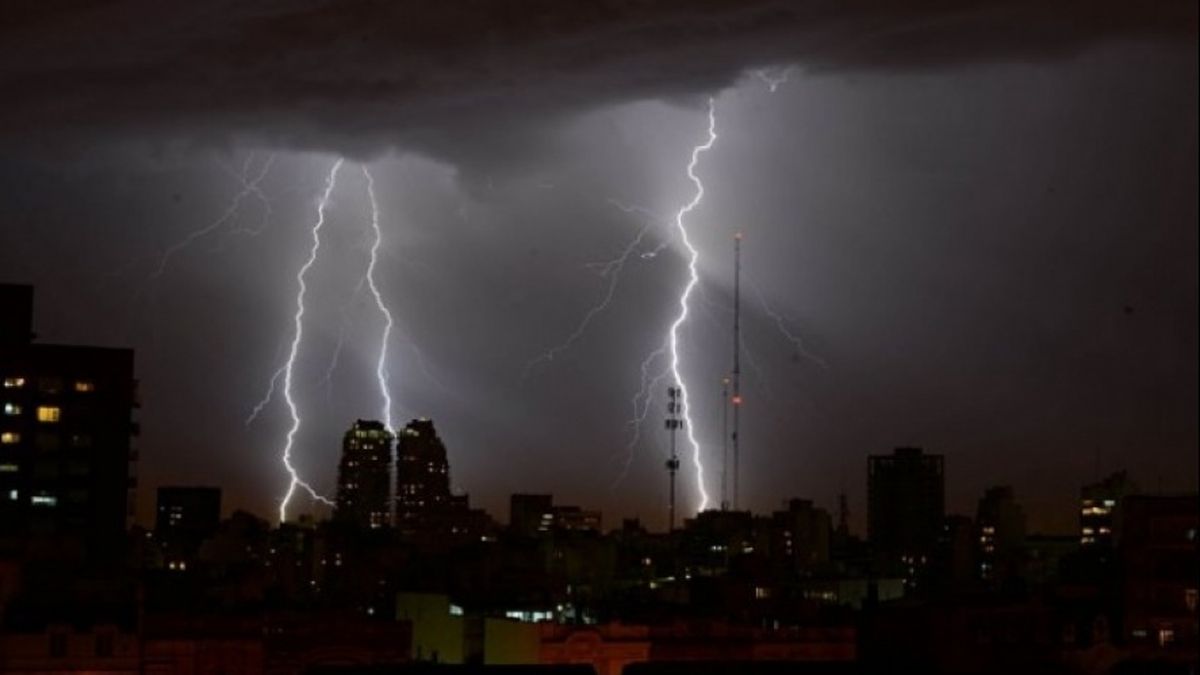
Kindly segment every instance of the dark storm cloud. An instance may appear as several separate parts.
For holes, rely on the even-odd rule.
[[[1195,2],[912,2],[777,2],[733,0],[564,2],[560,0],[414,3],[365,0],[282,0],[270,3],[87,2],[60,0],[9,6],[0,28],[0,127],[10,147],[18,143],[39,151],[72,149],[95,138],[184,139],[206,142],[244,142],[368,155],[393,145],[491,157],[520,153],[546,117],[620,101],[694,95],[731,83],[746,67],[787,61],[818,68],[923,66],[991,59],[1035,59],[1066,53],[1103,38],[1187,35],[1196,33]]]

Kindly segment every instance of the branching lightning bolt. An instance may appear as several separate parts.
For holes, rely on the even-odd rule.
[[[641,437],[641,428],[648,415],[653,398],[654,390],[666,375],[665,367],[655,374],[651,376],[651,366],[659,359],[665,356],[668,345],[664,344],[649,354],[642,362],[640,368],[640,381],[639,388],[632,400],[633,415],[625,425],[632,429],[630,439],[625,446],[624,459],[621,471],[610,487],[614,488],[624,480],[632,464],[636,449]]]
[[[269,202],[261,191],[259,185],[268,173],[274,162],[273,154],[264,163],[257,175],[252,178],[247,178],[251,156],[244,165],[242,176],[238,178],[242,185],[242,189],[235,195],[226,209],[221,216],[207,225],[193,231],[177,242],[166,249],[159,258],[159,262],[151,277],[158,278],[165,272],[172,257],[181,250],[233,220],[240,210],[242,202],[249,196],[253,194],[258,196],[262,200],[269,212]]]
[[[290,477],[290,482],[279,508],[279,518],[281,523],[285,521],[289,502],[297,488],[304,490],[315,500],[332,506],[333,502],[318,493],[309,484],[302,480],[291,462],[291,454],[295,439],[302,422],[298,408],[292,394],[293,371],[303,337],[303,321],[307,288],[305,277],[317,258],[321,245],[320,232],[325,222],[325,211],[336,182],[337,174],[344,160],[339,158],[334,163],[327,177],[324,190],[317,205],[317,219],[312,229],[312,244],[309,255],[298,271],[296,277],[298,288],[294,318],[294,332],[287,360],[283,369],[283,393],[291,419],[291,425],[287,433],[282,455],[282,462]]]
[[[765,314],[770,317],[779,331],[793,346],[797,350],[797,354],[828,370],[829,366],[825,360],[810,352],[805,346],[801,337],[795,334],[789,329],[787,321],[784,317],[773,309],[757,285],[748,277],[749,285],[757,298]]]
[[[679,299],[679,314],[670,327],[667,340],[670,356],[670,370],[680,390],[684,425],[688,442],[692,449],[692,461],[696,471],[697,488],[700,498],[699,510],[703,512],[708,507],[709,498],[704,482],[704,470],[700,446],[695,436],[694,423],[690,416],[689,391],[681,373],[679,347],[679,330],[689,317],[689,299],[699,280],[697,265],[700,252],[691,244],[684,218],[699,205],[705,193],[703,184],[695,172],[701,154],[711,149],[717,139],[714,101],[710,98],[708,102],[708,125],[706,141],[692,149],[686,173],[696,188],[695,196],[675,214],[674,221],[681,241],[688,252],[688,281]]]
[[[333,377],[338,367],[345,342],[345,338],[350,319],[348,309],[354,305],[358,296],[365,286],[365,277],[356,287],[347,305],[342,307],[338,333],[330,360],[324,375],[319,384],[325,388],[327,400],[332,401]]]
[[[642,228],[637,236],[637,242],[641,241],[648,229],[653,225],[658,225],[667,227],[671,226],[670,220],[642,206],[627,204],[610,197],[607,201],[616,208],[626,213],[640,215],[647,219],[647,223]],[[651,259],[655,257],[667,248],[669,242],[665,239],[651,250],[640,252],[639,257],[643,259]],[[612,265],[611,261],[605,265]]]
[[[778,71],[778,74],[773,74],[770,69],[757,69],[752,71],[753,74],[767,85],[770,93],[775,93],[780,86],[788,81],[792,67],[788,66]]]
[[[620,275],[629,259],[637,252],[642,259],[654,258],[666,246],[662,243],[652,250],[639,252],[640,247],[650,229],[656,224],[653,220],[647,220],[616,258],[607,261],[585,264],[586,267],[598,269],[601,277],[607,279],[608,283],[602,299],[587,311],[576,327],[563,342],[551,348],[526,364],[522,378],[527,379],[539,364],[552,361],[562,353],[569,349],[582,337],[593,320],[610,305],[614,297],[620,281]],[[610,198],[608,202],[626,213],[636,213],[654,218],[652,213],[640,207],[626,205]]]
[[[255,196],[263,207],[262,217],[257,228],[241,227],[232,227],[231,232],[253,236],[259,236],[269,226],[273,213],[273,209],[271,201],[261,189],[260,184],[267,174],[275,161],[275,154],[268,156],[256,177],[250,179],[250,168],[253,155],[245,161],[241,174],[237,178],[241,182],[244,191]]]
[[[253,423],[273,398],[275,393],[278,382],[287,367],[286,364],[275,371],[269,381],[268,388],[264,395],[255,405],[247,417],[244,423],[247,426]]]
[[[374,234],[374,238],[370,251],[370,259],[366,274],[367,285],[373,296],[377,307],[385,321],[376,368],[376,375],[383,400],[382,418],[386,428],[389,432],[394,430],[392,420],[392,400],[388,384],[387,360],[389,340],[394,323],[392,314],[385,304],[377,284],[375,276],[379,250],[382,240],[382,234],[379,222],[379,209],[374,188],[374,178],[364,164],[362,172],[367,182],[367,188],[371,209],[371,224]]]

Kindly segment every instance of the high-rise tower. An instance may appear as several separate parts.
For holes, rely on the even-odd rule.
[[[359,420],[344,434],[342,455],[339,467],[335,514],[335,520],[366,529],[377,529],[390,524],[389,486],[392,457],[392,435],[381,422]]]
[[[430,419],[414,419],[397,433],[397,455],[396,526],[403,532],[411,533],[425,529],[431,520],[447,511],[452,501],[449,480],[449,470],[446,449]]]

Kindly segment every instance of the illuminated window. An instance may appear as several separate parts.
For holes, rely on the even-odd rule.
[[[26,380],[22,377],[5,377],[3,383],[3,387],[7,389],[18,388],[22,388],[25,384]]]
[[[0,433],[0,444],[15,444],[20,442],[21,437],[19,433],[8,431],[6,432]]]
[[[94,392],[95,386],[93,382],[89,380],[79,380],[74,383],[74,391],[80,393]]]
[[[11,489],[8,494],[9,501],[17,501],[19,498],[19,491],[15,489]]]
[[[42,494],[40,495],[33,495],[30,500],[32,505],[37,506],[52,507],[57,505],[57,499],[55,496]]]
[[[39,422],[49,423],[59,422],[61,415],[61,409],[56,406],[39,406],[37,409],[37,418]]]
[[[4,463],[0,465],[0,473],[15,473],[19,471],[19,465],[12,463]]]
[[[4,408],[4,414],[9,416],[13,416],[20,415],[22,411],[22,407],[18,404],[12,403],[5,403]]]

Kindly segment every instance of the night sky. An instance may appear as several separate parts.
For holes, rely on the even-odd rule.
[[[1080,484],[1123,467],[1147,490],[1197,490],[1197,23],[1195,2],[915,3],[902,11],[889,2],[479,2],[404,3],[310,0],[247,3],[71,2],[16,3],[0,23],[0,281],[36,284],[36,326],[42,340],[135,347],[142,395],[139,513],[147,518],[157,484],[218,484],[227,506],[271,516],[288,482],[278,457],[289,418],[279,396],[246,425],[289,346],[297,269],[307,255],[317,199],[333,161],[347,157],[330,204],[321,255],[312,270],[295,393],[304,415],[295,461],[317,489],[332,493],[341,434],[355,418],[380,416],[374,369],[381,319],[362,281],[372,236],[362,163],[375,175],[384,236],[378,279],[398,325],[390,348],[395,417],[432,416],[449,448],[453,485],[502,518],[509,492],[554,492],[558,501],[604,509],[607,526],[634,514],[656,528],[665,516],[664,380],[623,477],[641,361],[662,343],[688,272],[669,219],[695,194],[685,170],[692,147],[704,141],[711,96],[720,137],[696,167],[707,194],[687,219],[702,275],[682,337],[682,359],[712,495],[719,491],[720,380],[731,365],[732,234],[743,231],[743,504],[762,511],[800,495],[832,510],[844,489],[858,527],[865,518],[866,455],[914,444],[946,456],[948,510],[971,513],[986,486],[1012,483],[1036,531],[1070,531]],[[567,338],[610,287],[603,268],[645,227],[607,306],[569,348],[529,365]],[[679,483],[689,511],[698,503],[687,460]],[[236,213],[183,248],[175,245],[221,219],[242,192]],[[787,76],[773,93],[765,79]]]

